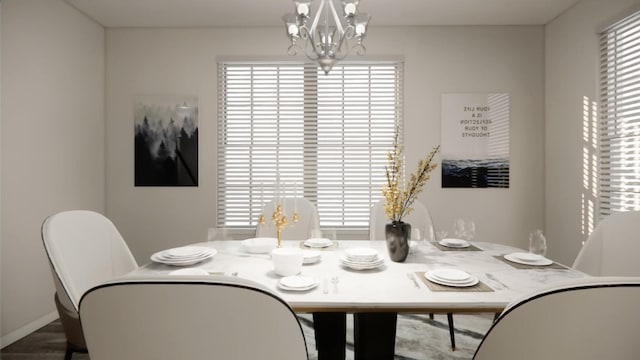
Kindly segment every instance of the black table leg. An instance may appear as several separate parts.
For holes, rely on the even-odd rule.
[[[356,313],[354,316],[354,336],[355,360],[393,360],[395,352],[395,344],[397,317],[397,313]]]
[[[321,312],[323,313],[313,313],[313,317],[316,346],[318,353],[318,360],[345,360],[346,332],[346,313]]]

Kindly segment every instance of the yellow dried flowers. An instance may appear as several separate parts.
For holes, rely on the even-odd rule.
[[[387,182],[383,187],[382,192],[385,199],[384,209],[387,216],[391,221],[400,221],[413,210],[412,205],[425,184],[430,178],[430,172],[434,170],[438,165],[432,161],[439,150],[440,146],[435,147],[426,157],[418,162],[417,170],[415,174],[411,174],[410,178],[405,188],[400,188],[399,180],[401,179],[403,166],[402,152],[402,148],[398,143],[398,128],[396,130],[393,147],[393,150],[388,152],[387,156],[388,164],[385,168],[386,172]]]

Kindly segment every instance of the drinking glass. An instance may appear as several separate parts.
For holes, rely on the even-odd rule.
[[[335,242],[336,240],[336,230],[334,229],[326,229],[322,230],[322,237],[330,240]]]
[[[412,228],[411,233],[411,235],[410,239],[417,242],[419,242],[424,239],[423,238],[422,234],[423,234],[422,230],[419,228]]]
[[[455,237],[460,239],[464,239],[465,233],[465,222],[463,219],[459,218],[454,220],[454,230],[453,232]]]
[[[465,240],[470,241],[474,238],[476,230],[475,222],[472,220],[470,220],[466,222],[465,221],[464,238]]]
[[[545,236],[543,234],[542,230],[539,229],[529,234],[529,252],[535,254],[545,257],[546,255],[547,248]]]

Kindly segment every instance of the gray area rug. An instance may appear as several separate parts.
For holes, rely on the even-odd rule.
[[[490,327],[493,319],[493,314],[482,314],[472,315],[454,314],[456,350],[451,349],[447,319],[446,315],[435,314],[432,321],[427,314],[399,314],[398,319],[395,352],[395,360],[429,360],[433,359],[438,360],[472,359],[474,353],[481,340]],[[317,353],[315,349],[312,315],[298,315],[305,334],[310,360],[317,360]],[[353,316],[347,315],[347,341],[346,360],[354,359],[353,350]]]

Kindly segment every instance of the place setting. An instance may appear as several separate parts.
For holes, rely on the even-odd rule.
[[[384,258],[381,257],[376,249],[365,247],[347,248],[339,259],[342,265],[353,270],[363,270],[376,269],[384,264]]]
[[[556,263],[552,260],[545,257],[547,247],[545,238],[541,230],[536,230],[530,234],[529,241],[529,252],[516,252],[502,255],[496,257],[499,259],[513,267],[521,269],[544,268],[564,269],[567,267]]]
[[[471,243],[471,239],[475,236],[475,224],[473,220],[466,221],[461,219],[457,219],[454,223],[454,237],[448,237],[448,231],[437,231],[436,234],[438,240],[434,244],[435,247],[443,251],[483,251],[481,249]]]
[[[280,278],[277,284],[278,288],[285,291],[298,292],[303,292],[311,290],[315,288],[319,285],[319,281],[314,278],[315,277],[299,274],[301,275],[297,275],[287,276]]]
[[[331,239],[325,238],[310,238],[306,240],[302,243],[303,247],[318,249],[328,248],[334,245],[334,243]]]
[[[196,264],[211,258],[217,254],[217,250],[213,248],[201,246],[183,246],[164,250],[153,254],[150,258],[153,262],[166,264],[173,266],[188,266]]]
[[[439,268],[424,272],[416,272],[416,277],[420,279],[430,290],[437,291],[478,291],[482,292],[495,291],[479,280],[478,277],[462,270],[451,268]]]

